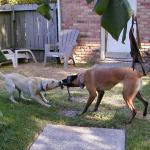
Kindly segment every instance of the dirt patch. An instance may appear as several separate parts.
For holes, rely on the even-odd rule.
[[[61,115],[68,117],[73,117],[77,116],[80,112],[76,110],[66,109],[68,110],[62,110],[58,113]]]
[[[143,118],[143,113],[139,111],[138,111],[136,116],[137,117],[135,118],[142,119],[146,120],[150,122],[150,114],[148,114],[144,117]]]
[[[66,69],[63,68],[63,66],[55,65],[57,66],[45,66],[41,63],[36,63],[38,64],[32,63],[28,63],[24,64],[18,64],[20,65],[16,68],[13,68],[12,65],[6,66],[1,66],[0,71],[5,73],[9,73],[14,72],[22,74],[26,76],[33,76],[51,78],[59,79],[59,80],[64,78],[68,75],[73,74],[75,74],[81,71],[85,70],[85,68],[70,66]]]

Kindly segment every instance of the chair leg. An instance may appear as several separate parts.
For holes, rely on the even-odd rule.
[[[30,49],[26,49],[26,51],[30,53],[35,63],[37,63],[37,61],[34,55]]]
[[[76,65],[75,62],[73,55],[71,58],[73,62],[74,67]]]
[[[48,56],[44,56],[44,65],[46,65],[47,57]]]
[[[15,62],[15,66],[18,67],[18,51],[15,51],[15,54],[14,58]]]
[[[57,63],[57,64],[61,64],[61,62],[60,57],[56,57]]]
[[[44,49],[45,49],[44,58],[44,65],[46,65],[46,63],[48,55],[47,54],[49,53],[50,49],[50,44],[45,44]]]
[[[12,60],[12,63],[14,68],[17,67],[16,60],[14,57]],[[18,61],[17,60],[17,62],[18,62]]]
[[[64,69],[67,69],[68,67],[68,59],[69,59],[66,55],[64,58]]]

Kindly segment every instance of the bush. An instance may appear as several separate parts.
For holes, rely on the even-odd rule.
[[[36,3],[37,4],[41,3],[42,0],[0,0],[0,5],[11,4],[9,5],[22,4],[32,4]],[[56,3],[58,1],[56,0],[51,0],[52,3]]]

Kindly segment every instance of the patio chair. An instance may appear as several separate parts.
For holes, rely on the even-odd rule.
[[[7,60],[12,62],[14,68],[15,67],[16,67],[15,55],[11,49],[2,49],[1,51],[4,55]]]
[[[1,52],[3,52],[3,53],[6,58],[6,59],[11,61],[13,65],[13,67],[17,67],[18,65],[18,59],[23,58],[27,60],[31,59],[30,58],[30,54],[31,55],[34,61],[34,62],[38,62],[37,61],[34,55],[31,50],[27,49],[18,49],[14,51],[16,52],[14,52],[10,49],[2,49]]]
[[[35,63],[37,63],[37,61],[34,55],[31,50],[27,49],[19,49],[15,50],[15,64],[17,68],[18,64],[18,59],[25,58],[23,59],[29,60],[30,59],[30,55],[31,55]]]
[[[56,50],[58,51],[49,51],[51,50],[51,46],[54,46],[50,44],[45,44],[45,51],[44,60],[44,64],[46,64],[47,58],[50,57],[59,57],[60,59],[64,58],[64,68],[67,68],[68,66],[68,60],[71,59],[72,59],[74,65],[75,63],[73,56],[73,48],[77,45],[76,41],[79,33],[79,31],[75,29],[70,29],[66,30],[62,30],[60,33],[59,37],[59,41],[56,45],[58,49]]]

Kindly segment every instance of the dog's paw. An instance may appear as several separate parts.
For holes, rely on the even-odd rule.
[[[44,105],[48,108],[52,107],[50,106],[52,105],[46,104]]]
[[[99,109],[95,108],[90,112],[97,112],[98,110]]]
[[[13,101],[11,100],[12,103],[17,104],[18,104],[18,102],[14,100]]]
[[[71,102],[76,101],[75,97],[71,97],[73,96],[69,97],[68,96],[68,101]]]
[[[81,116],[86,112],[81,112],[81,111],[77,113],[76,116],[80,117]]]
[[[49,101],[45,99],[44,101],[45,101],[48,105]]]
[[[83,114],[81,113],[77,113],[76,116],[79,117]]]

